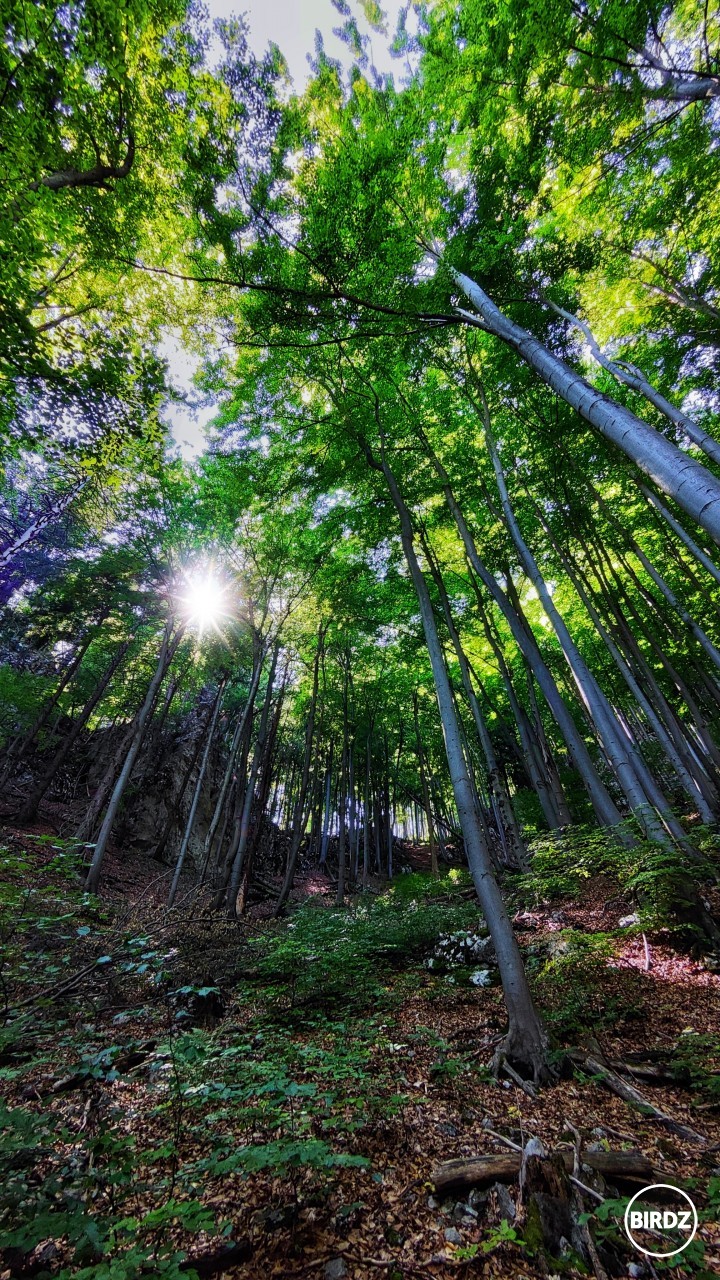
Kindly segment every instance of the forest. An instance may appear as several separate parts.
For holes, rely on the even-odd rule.
[[[337,58],[318,31],[305,84],[292,80],[281,37],[258,53],[243,13],[214,16],[197,0],[0,0],[0,1085],[0,1280],[301,1277],[312,1280],[711,1278],[720,1268],[720,13],[697,0],[409,0],[386,14],[376,0],[331,0]],[[204,423],[199,450],[181,449],[174,423]]]

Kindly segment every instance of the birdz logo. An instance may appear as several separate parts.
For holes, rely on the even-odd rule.
[[[639,1191],[630,1201],[625,1212],[624,1223],[626,1233],[632,1245],[648,1257],[669,1258],[681,1253],[691,1243],[698,1229],[698,1217],[694,1204],[687,1193],[669,1184],[654,1184]]]

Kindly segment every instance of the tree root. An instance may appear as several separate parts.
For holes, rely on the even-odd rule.
[[[538,1088],[555,1082],[560,1073],[562,1064],[550,1064],[548,1056],[548,1048],[546,1040],[526,1037],[522,1032],[511,1027],[498,1046],[493,1056],[491,1067],[493,1075],[498,1079],[503,1072],[530,1097],[536,1097]]]

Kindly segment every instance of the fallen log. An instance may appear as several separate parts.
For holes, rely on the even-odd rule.
[[[677,1087],[685,1087],[690,1085],[692,1081],[690,1073],[686,1068],[679,1067],[673,1068],[672,1063],[665,1065],[661,1063],[644,1060],[632,1061],[629,1057],[627,1061],[617,1060],[611,1060],[610,1065],[614,1071],[635,1078],[642,1080],[650,1084],[666,1084]]]
[[[619,1097],[648,1117],[655,1120],[669,1131],[692,1143],[706,1144],[707,1139],[689,1127],[669,1117],[648,1101],[646,1097],[608,1066],[590,1055],[582,1057],[572,1054],[572,1059],[590,1075],[600,1077],[603,1084]]]
[[[508,1152],[453,1160],[440,1164],[431,1174],[431,1179],[439,1196],[497,1182],[509,1183],[518,1179],[522,1161],[521,1153]],[[656,1172],[650,1160],[639,1150],[620,1151],[584,1152],[581,1163],[610,1180],[647,1182]],[[573,1150],[563,1149],[558,1153],[568,1174],[573,1172],[574,1159]]]

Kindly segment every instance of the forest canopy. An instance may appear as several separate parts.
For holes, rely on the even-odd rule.
[[[582,903],[584,883],[615,884],[627,935],[613,943],[603,923],[592,962],[600,967],[632,937],[649,974],[655,941],[713,983],[720,956],[720,204],[720,19],[691,1],[409,0],[394,29],[376,3],[332,0],[344,57],[332,58],[319,35],[305,86],[293,85],[280,41],[258,55],[242,13],[213,20],[196,1],[3,1],[0,55],[0,769],[6,862],[1,923],[8,956],[0,973],[10,1078],[30,1007],[72,1023],[61,975],[115,968],[127,938],[206,923],[219,949],[257,945],[240,974],[295,987],[325,951],[367,995],[371,968],[466,930],[494,993],[498,1035],[476,1053],[488,1075],[535,1099],[577,1069],[623,1083],[585,1018],[558,1017],[521,921],[565,894]],[[0,1220],[13,1229],[6,1275],[189,1275],[181,1232],[217,1234],[204,1206],[179,1211],[183,1164],[174,1150],[159,1225],[178,1235],[163,1254],[149,1226],[133,1254],[129,1209],[102,1202],[106,1235],[88,1235],[90,1192],[77,1174],[70,1227],[60,1230],[50,1194],[41,1215],[19,1173]],[[526,1256],[558,1259],[558,1234],[599,1280],[625,1273],[605,1237],[576,1225],[572,1240],[543,1221]],[[148,961],[123,953],[127,981],[204,1006],[224,996],[214,974],[173,984],[147,938]],[[305,1155],[247,1156],[240,1171],[360,1169],[365,1157],[308,1141]],[[26,958],[44,930],[81,912],[74,943],[94,936],[104,955]],[[201,407],[210,424],[199,456],[183,457],[170,426],[182,406]],[[91,993],[95,1040],[111,991]],[[565,949],[587,967],[579,923]],[[265,1151],[244,1111],[245,1152]],[[392,72],[373,65],[377,45],[390,49]],[[274,1069],[311,1091],[288,1061]],[[49,884],[57,907],[34,915]],[[334,1002],[332,965],[317,979]]]

